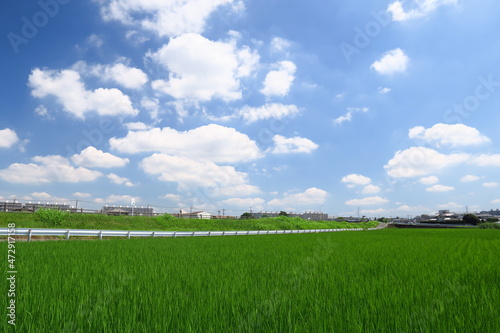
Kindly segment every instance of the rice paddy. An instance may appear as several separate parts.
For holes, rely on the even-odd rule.
[[[500,326],[500,233],[496,230],[406,230],[392,229],[377,231],[258,236],[151,239],[16,243],[17,257],[17,318],[15,327],[8,325],[5,316],[0,326],[0,331],[33,332],[500,332]],[[7,293],[6,279],[2,279],[2,290]]]

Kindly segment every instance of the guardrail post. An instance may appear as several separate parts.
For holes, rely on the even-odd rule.
[[[222,235],[224,236],[225,235],[225,231],[224,230]]]
[[[32,241],[31,240],[32,235],[32,231],[33,230],[29,229],[28,234],[28,242]]]
[[[249,235],[249,231],[247,231],[246,235]]]
[[[102,231],[100,231],[99,234],[99,239],[102,240]]]
[[[129,230],[127,233],[127,239],[130,239],[131,237],[131,233]]]
[[[70,236],[70,232],[68,229],[66,232],[66,240],[69,240]]]
[[[173,238],[177,237],[176,236],[176,232],[173,233]]]
[[[155,233],[153,230],[151,237],[154,238],[155,238]]]
[[[193,231],[191,236],[194,237],[195,233],[194,231]]]

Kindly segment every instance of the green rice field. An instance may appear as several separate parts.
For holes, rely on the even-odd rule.
[[[500,234],[499,230],[401,229],[372,231],[256,236],[147,239],[130,239],[21,242],[16,242],[16,327],[7,324],[8,319],[4,314],[0,327],[3,332],[351,332],[500,332]],[[7,296],[7,279],[1,278],[1,290]],[[4,254],[3,275],[7,276],[7,260]],[[7,299],[3,297],[3,308],[6,313]]]

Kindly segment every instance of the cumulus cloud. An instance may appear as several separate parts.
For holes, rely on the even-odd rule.
[[[32,158],[33,162],[28,164],[16,163],[12,164],[6,169],[0,170],[0,179],[13,183],[53,183],[57,182],[62,183],[73,183],[93,181],[102,176],[102,173],[81,167],[76,168],[70,165],[68,159],[58,155],[50,155],[48,156],[36,156]]]
[[[238,110],[235,117],[242,117],[246,122],[251,123],[261,120],[274,119],[281,119],[286,117],[295,115],[299,113],[299,109],[294,105],[286,105],[278,103],[268,103],[260,107],[255,107],[245,106]]]
[[[367,185],[371,183],[371,179],[362,175],[356,174],[351,174],[344,176],[341,180],[341,182],[346,183],[349,185]]]
[[[465,162],[470,158],[469,154],[459,153],[446,155],[429,148],[423,147],[412,147],[402,151],[397,151],[394,156],[384,167],[390,177],[397,178],[408,178],[424,176],[431,174],[449,167],[458,165]]]
[[[84,198],[90,198],[92,195],[90,193],[80,192],[76,192],[72,194],[73,197]]]
[[[290,194],[285,195],[285,197],[280,199],[276,198],[268,202],[268,205],[273,206],[287,207],[291,207],[323,204],[326,199],[329,193],[323,190],[314,187],[308,189],[302,193]]]
[[[297,68],[293,62],[289,61],[282,61],[274,65],[276,69],[271,71],[267,74],[263,84],[264,86],[261,91],[264,95],[269,97],[274,96],[286,96],[288,93],[293,82],[295,77],[294,75]]]
[[[101,168],[107,168],[122,167],[129,163],[129,158],[121,158],[97,149],[92,146],[90,146],[85,149],[79,154],[75,154],[70,158],[75,164],[80,166],[94,168],[94,167]]]
[[[276,135],[273,137],[274,147],[269,151],[273,154],[278,154],[301,153],[306,153],[308,154],[315,150],[319,147],[316,143],[306,138],[297,137],[289,138],[280,135]]]
[[[148,76],[141,69],[135,68],[119,62],[113,65],[106,65],[98,64],[90,65],[83,61],[79,61],[73,67],[73,69],[78,71],[83,75],[89,75],[97,77],[101,80],[114,82],[128,89],[137,89],[143,87],[148,81]]]
[[[146,173],[157,176],[158,180],[169,182],[176,182],[181,190],[187,190],[193,187],[225,187],[246,184],[249,176],[245,173],[236,171],[235,167],[229,166],[219,166],[212,162],[194,160],[186,157],[174,156],[163,154],[153,154],[152,156],[145,158],[141,161],[140,166]]]
[[[460,181],[463,182],[472,182],[477,181],[481,179],[481,177],[474,175],[467,175],[462,177],[461,177]]]
[[[121,177],[113,173],[111,173],[106,176],[112,183],[120,185],[124,185],[128,187],[131,187],[135,185],[127,178],[123,177]]]
[[[500,154],[479,154],[481,155],[473,156],[471,162],[471,163],[478,166],[489,167],[500,167]]]
[[[179,202],[182,201],[182,197],[178,195],[174,194],[166,194],[164,195],[159,197],[159,199],[164,199],[175,202]]]
[[[111,148],[123,153],[158,152],[173,155],[188,157],[193,159],[216,162],[229,163],[252,160],[261,157],[261,153],[255,142],[246,135],[235,130],[235,129],[213,124],[204,126],[183,132],[170,128],[166,127],[162,129],[158,128],[154,128],[146,131],[129,131],[126,137],[122,138],[111,138],[109,141]]]
[[[483,187],[494,188],[499,187],[500,185],[500,183],[496,182],[485,182],[487,183],[483,183]]]
[[[439,182],[439,178],[435,176],[430,176],[428,177],[424,177],[420,178],[419,182],[422,184],[427,185],[431,185],[435,184]]]
[[[335,119],[334,118],[334,123],[340,125],[344,122],[347,121],[351,121],[352,119],[353,114],[356,112],[361,112],[365,113],[369,111],[370,110],[366,107],[359,108],[349,107],[347,113]]]
[[[461,124],[445,124],[439,123],[427,129],[422,126],[415,127],[409,130],[409,138],[418,140],[426,143],[435,145],[436,147],[445,146],[457,147],[464,146],[479,145],[489,143],[490,139],[480,133],[477,129]]]
[[[388,5],[387,12],[392,14],[393,21],[404,21],[423,17],[428,15],[435,11],[438,8],[444,5],[453,4],[457,4],[457,0],[416,0],[412,1],[415,5],[413,9],[407,10],[403,8],[403,1],[394,1]]]
[[[240,79],[249,76],[253,71],[259,60],[258,54],[247,47],[237,49],[234,42],[212,41],[198,34],[189,33],[170,40],[167,44],[154,53],[148,53],[147,57],[162,66],[170,72],[168,80],[156,80],[152,82],[152,88],[178,99],[189,99],[203,101],[208,101],[214,98],[230,101],[240,99],[242,95],[240,85]]]
[[[456,189],[452,186],[438,185],[434,185],[434,186],[427,188],[426,187],[426,191],[431,192],[447,192],[455,190]]]
[[[203,33],[207,20],[213,12],[224,5],[232,4],[234,0],[184,0],[162,1],[134,0],[102,0],[101,14],[104,20],[115,20],[127,25],[137,26],[147,30],[152,31],[161,36],[174,37],[190,32]],[[241,10],[241,5],[239,2],[233,10]]]
[[[142,122],[130,122],[132,123],[127,123],[123,125],[130,131],[140,131],[152,129],[150,128],[152,127]]]
[[[362,191],[363,194],[376,194],[380,192],[381,190],[382,189],[378,186],[370,184],[370,185],[365,186]]]
[[[7,128],[6,129],[0,130],[0,148],[9,148],[11,147],[19,141],[19,139],[15,131],[11,129]]]
[[[388,199],[377,196],[372,196],[374,197],[368,197],[360,199],[355,199],[349,200],[344,203],[347,205],[355,206],[370,205],[378,205],[388,203],[389,201]]]
[[[39,98],[43,98],[47,96],[54,96],[63,107],[65,111],[83,120],[86,114],[93,111],[103,116],[114,116],[123,115],[134,116],[138,114],[137,110],[133,108],[130,98],[119,90],[114,88],[111,89],[99,88],[93,91],[87,90],[78,72],[73,70],[64,70],[60,71],[50,70],[42,70],[37,68],[31,71],[29,78],[29,86],[31,87],[33,96]]]
[[[396,48],[385,53],[380,60],[375,61],[371,66],[371,67],[380,74],[389,75],[402,72],[406,72],[409,60],[409,57],[400,48]]]
[[[281,52],[285,51],[290,47],[291,43],[286,39],[279,37],[274,37],[271,41],[271,49],[276,52]]]

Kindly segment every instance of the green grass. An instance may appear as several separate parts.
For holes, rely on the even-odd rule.
[[[410,230],[392,229],[377,231],[259,236],[150,239],[17,243],[17,332],[354,332],[500,332],[500,276],[500,233],[496,230]],[[0,331],[9,332],[4,314]],[[1,289],[6,290],[6,280],[2,278]]]
[[[40,213],[0,213],[0,227],[6,227],[10,223],[14,223],[17,228],[57,228],[80,229],[127,230],[170,231],[213,231],[236,230],[292,230],[315,229],[360,228],[368,228],[376,226],[379,222],[367,222],[361,223],[309,221],[298,218],[283,217],[241,220],[221,220],[211,219],[207,220],[195,219],[180,219],[164,215],[156,217],[136,216],[111,216],[96,214],[50,214]]]

